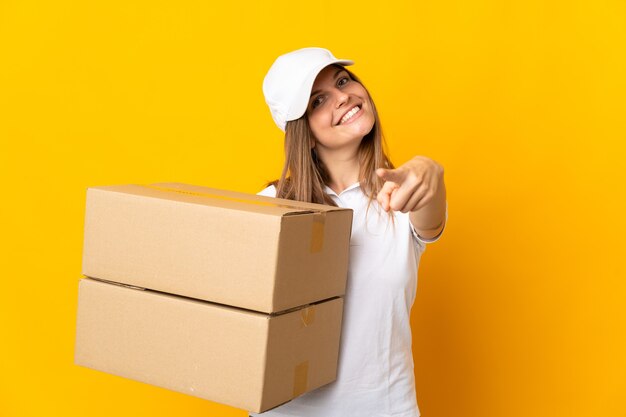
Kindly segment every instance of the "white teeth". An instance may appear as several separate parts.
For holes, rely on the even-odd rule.
[[[344,115],[340,122],[340,124],[342,124],[346,122],[348,120],[361,109],[357,106],[354,107],[354,108],[349,111],[346,115]]]

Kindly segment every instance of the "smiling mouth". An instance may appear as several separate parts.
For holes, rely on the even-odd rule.
[[[361,110],[361,106],[357,105],[356,105],[344,115],[341,119],[338,124],[339,125],[343,124],[348,121]]]

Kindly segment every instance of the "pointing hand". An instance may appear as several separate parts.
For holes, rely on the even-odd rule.
[[[395,169],[378,168],[375,173],[385,181],[381,190],[376,198],[386,212],[390,210],[405,212],[416,211],[428,204],[436,194],[443,181],[443,167],[433,160],[424,156],[417,156]]]

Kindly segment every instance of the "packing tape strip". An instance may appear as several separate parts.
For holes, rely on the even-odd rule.
[[[304,327],[308,327],[311,323],[312,324],[315,318],[315,307],[313,306],[308,306],[310,307],[303,308],[301,312],[301,319],[304,326]]]
[[[295,367],[294,374],[294,381],[293,396],[296,397],[302,394],[307,391],[308,385],[308,371],[309,363],[310,362],[306,361],[299,364]]]
[[[208,193],[183,190],[173,188],[163,187],[147,184],[141,184],[142,186],[162,191],[212,198],[260,205],[264,206],[288,208],[302,211],[302,208],[295,206],[287,205],[241,198],[231,197]],[[315,211],[306,209],[313,212],[312,231],[310,245],[310,253],[315,253],[319,252],[323,249],[324,237],[324,231],[326,212],[322,211]]]

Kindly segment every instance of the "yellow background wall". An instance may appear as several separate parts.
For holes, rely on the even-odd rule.
[[[443,239],[429,246],[421,261],[418,293],[412,316],[418,402],[424,417],[625,416],[626,368],[625,191],[626,3],[620,0],[518,0],[314,2],[71,1],[0,0],[0,172],[2,177],[0,328],[0,416],[140,416],[245,416],[246,412],[73,365],[77,284],[80,277],[85,191],[91,185],[176,181],[255,193],[279,175],[282,162],[282,134],[273,124],[261,92],[262,78],[277,55],[303,46],[323,46],[357,63],[353,68],[370,89],[380,111],[393,162],[399,164],[418,154],[433,158],[445,167],[450,219]]]

